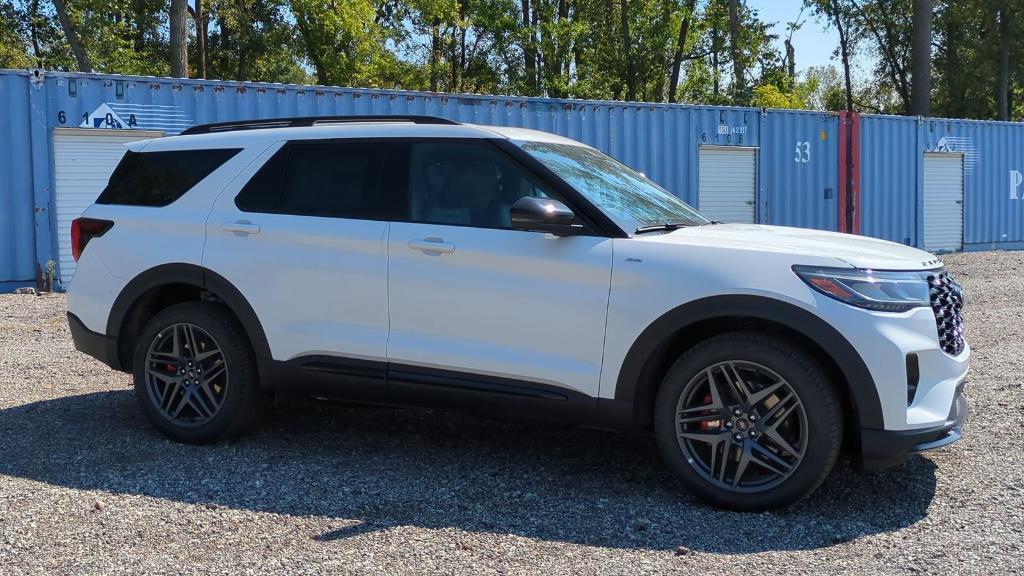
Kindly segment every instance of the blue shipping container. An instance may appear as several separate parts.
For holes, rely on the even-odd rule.
[[[962,156],[963,184],[963,250],[1024,249],[1024,124],[1017,123],[866,115],[862,118],[861,161],[861,203],[862,233],[925,248],[925,157],[932,154]]]
[[[0,71],[0,100],[8,105],[9,116],[0,125],[5,141],[26,143],[10,147],[2,160],[4,216],[18,222],[2,231],[5,242],[0,250],[0,280],[29,280],[55,256],[57,243],[54,219],[53,130],[59,128],[160,130],[173,135],[194,124],[255,118],[328,115],[405,114],[433,115],[469,123],[525,127],[557,133],[591,145],[641,171],[684,200],[698,206],[699,152],[702,146],[733,146],[755,149],[757,166],[756,182],[757,222],[838,230],[838,117],[834,114],[742,108],[446,94],[381,90],[50,72],[33,75],[23,71]]]

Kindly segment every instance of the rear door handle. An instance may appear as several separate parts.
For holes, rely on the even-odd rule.
[[[451,253],[455,252],[455,245],[451,243],[445,242],[439,238],[427,238],[419,240],[412,240],[408,242],[409,249],[417,250],[429,253]]]
[[[260,226],[251,222],[243,219],[242,221],[226,222],[222,224],[222,230],[243,235],[248,235],[260,233]]]

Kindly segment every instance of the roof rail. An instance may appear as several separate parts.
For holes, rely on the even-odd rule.
[[[307,127],[322,124],[332,124],[366,122],[408,122],[416,124],[457,125],[459,122],[439,117],[410,115],[351,115],[349,116],[322,116],[255,119],[195,125],[181,132],[180,135],[188,135],[249,130],[292,127]]]

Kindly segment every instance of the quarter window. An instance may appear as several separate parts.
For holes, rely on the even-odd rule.
[[[112,174],[105,188],[96,200],[97,204],[110,204],[157,207],[169,205],[187,192],[240,151],[236,149],[206,149],[154,152],[137,152],[129,151],[124,155]]]
[[[509,210],[516,201],[525,196],[542,197],[549,196],[531,177],[502,153],[483,143],[451,142],[432,142],[412,144],[409,193],[409,210],[411,220],[415,222],[506,229],[511,228]]]

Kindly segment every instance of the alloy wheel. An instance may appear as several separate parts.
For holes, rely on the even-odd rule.
[[[751,362],[735,360],[717,363],[707,367],[691,379],[681,393],[676,408],[676,430],[679,446],[691,467],[708,482],[731,491],[751,493],[767,491],[782,483],[796,470],[803,459],[807,448],[808,424],[803,403],[792,386],[776,372],[762,365]]]
[[[176,323],[160,331],[148,349],[145,371],[146,388],[153,405],[163,417],[178,425],[192,427],[204,424],[216,416],[223,405],[228,386],[228,369],[223,351],[214,338],[199,326],[187,323]]]

